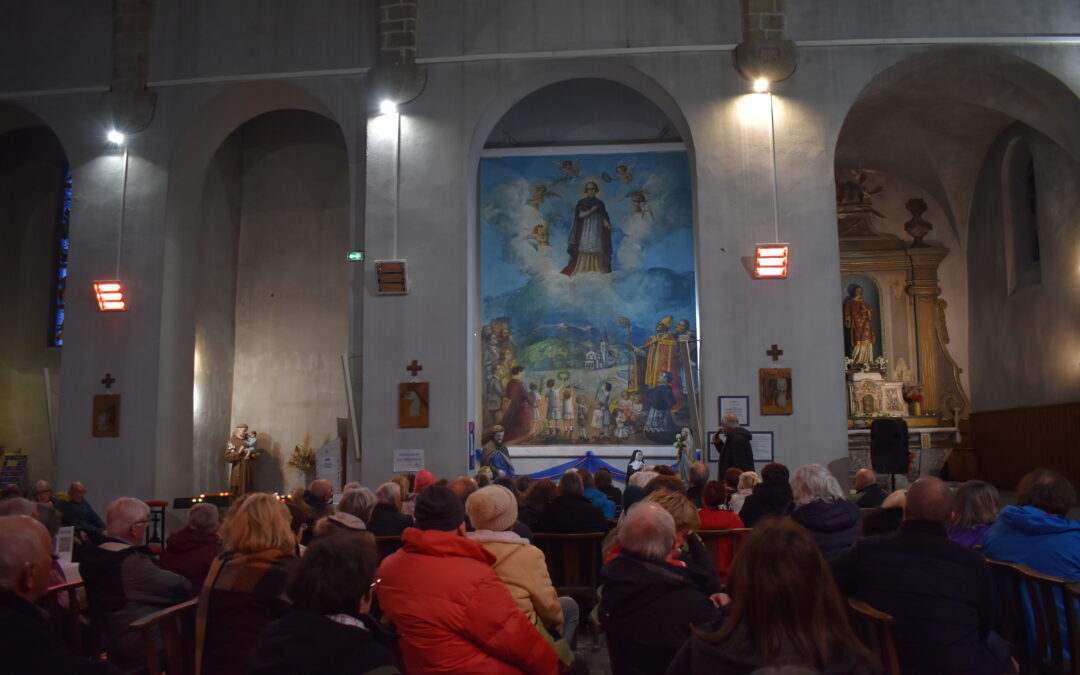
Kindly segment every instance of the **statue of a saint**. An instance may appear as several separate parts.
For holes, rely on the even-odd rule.
[[[225,460],[232,465],[229,483],[229,493],[235,498],[251,492],[253,485],[253,461],[260,454],[256,447],[257,441],[257,432],[249,430],[248,424],[239,424],[225,446]]]
[[[854,284],[851,288],[851,295],[844,305],[843,314],[844,326],[849,331],[851,347],[850,357],[855,365],[874,364],[873,346],[875,335],[873,327],[873,311],[869,303],[862,299],[863,287]]]
[[[509,476],[514,478],[515,474],[509,452],[504,442],[504,428],[498,424],[491,428],[491,438],[482,446],[481,467],[490,467],[495,477]]]

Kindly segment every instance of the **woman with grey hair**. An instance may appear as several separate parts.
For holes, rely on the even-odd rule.
[[[839,553],[853,544],[859,535],[862,512],[856,505],[846,500],[838,482],[826,468],[818,464],[809,464],[798,468],[791,480],[795,508],[789,517],[805,527],[817,544],[826,560],[830,561]]]

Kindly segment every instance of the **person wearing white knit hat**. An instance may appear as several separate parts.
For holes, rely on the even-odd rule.
[[[568,644],[572,644],[578,621],[578,606],[571,597],[558,597],[550,579],[543,552],[509,529],[517,523],[518,505],[516,496],[502,485],[490,485],[476,491],[466,499],[465,510],[475,531],[467,532],[466,536],[482,545],[496,557],[492,568],[508,588],[515,603],[546,637],[557,638],[561,634]],[[565,660],[570,654],[559,653]]]

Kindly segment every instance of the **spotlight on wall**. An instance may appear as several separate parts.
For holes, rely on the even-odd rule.
[[[126,139],[125,135],[114,129],[107,132],[106,138],[109,142],[115,145],[123,145]]]
[[[381,114],[392,114],[397,112],[397,105],[394,101],[387,99],[383,99],[379,105],[379,109]]]
[[[787,279],[789,259],[789,245],[784,243],[774,243],[772,244],[757,244],[756,249],[754,276],[758,279]]]
[[[759,93],[768,93],[770,88],[770,83],[768,79],[762,77],[758,77],[753,82],[753,88],[754,92]]]
[[[127,311],[127,305],[125,300],[121,283],[117,281],[94,281],[93,285],[100,311],[106,312],[111,311]]]

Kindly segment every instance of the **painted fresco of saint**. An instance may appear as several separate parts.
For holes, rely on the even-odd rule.
[[[611,273],[612,245],[612,228],[604,202],[597,198],[600,189],[595,181],[587,181],[584,186],[585,197],[578,202],[575,208],[574,220],[567,246],[569,261],[561,273],[568,276],[573,276],[585,272]]]

